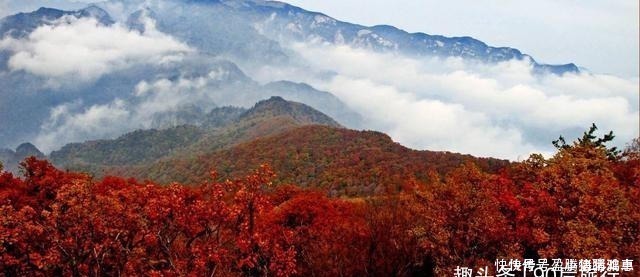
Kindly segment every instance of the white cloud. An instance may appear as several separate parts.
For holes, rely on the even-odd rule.
[[[45,132],[35,139],[35,143],[40,146],[42,150],[48,152],[62,145],[66,142],[74,141],[80,138],[96,139],[112,137],[114,128],[121,128],[125,129],[132,126],[122,126],[129,123],[127,120],[131,115],[131,111],[128,110],[125,102],[117,98],[115,101],[106,105],[95,105],[88,108],[80,113],[73,113],[82,103],[70,103],[58,106],[52,109],[50,119],[41,127]]]
[[[263,82],[285,79],[306,82],[322,90],[330,91],[365,118],[365,127],[388,133],[395,140],[409,147],[418,149],[443,150],[512,159],[522,158],[533,152],[549,153],[552,149],[549,142],[561,134],[572,140],[594,122],[604,131],[612,130],[618,135],[617,144],[622,145],[638,135],[638,79],[626,79],[613,76],[592,74],[538,75],[532,73],[531,65],[521,61],[510,61],[491,65],[454,58],[411,58],[395,54],[383,54],[341,46],[309,44],[296,44],[289,47],[303,58],[302,67],[262,67],[248,68],[253,77]],[[182,106],[190,104],[213,106],[219,100],[229,100],[234,94],[225,94],[214,84],[225,78],[225,71],[213,70],[210,74],[198,77],[141,81],[127,101],[117,99],[110,103],[86,108],[78,104],[66,104],[53,109],[49,120],[42,126],[42,130],[35,143],[45,151],[51,151],[69,142],[115,137],[127,131],[150,128],[156,116],[174,111]]]
[[[331,92],[368,119],[368,127],[389,133],[397,141],[412,148],[455,151],[484,156],[491,156],[514,159],[532,152],[547,152],[551,150],[550,141],[560,135],[577,136],[594,122],[603,130],[612,130],[618,135],[617,144],[622,145],[638,135],[638,94],[639,88],[637,79],[625,79],[612,76],[591,74],[539,75],[533,74],[530,63],[519,61],[510,61],[492,65],[466,61],[457,58],[443,59],[430,58],[416,59],[393,54],[382,54],[341,46],[296,44],[291,47],[310,63],[306,69],[264,67],[254,72],[260,81],[279,79],[297,79]],[[337,73],[331,78],[317,77],[325,75],[328,70]]]
[[[465,153],[473,153],[478,155],[500,157],[510,157],[515,153],[527,152],[532,146],[523,142],[520,131],[514,128],[496,126],[492,124],[491,119],[481,113],[468,110],[463,105],[424,98],[419,98],[415,93],[398,91],[394,86],[381,85],[366,79],[353,79],[338,75],[327,84],[327,88],[352,107],[366,116],[367,120],[367,127],[385,131],[395,140],[411,147],[436,150],[453,150]]]
[[[109,103],[84,107],[81,102],[67,103],[51,109],[49,118],[41,127],[39,135],[34,139],[34,143],[43,151],[47,153],[71,142],[82,142],[86,140],[114,138],[125,133],[138,129],[147,129],[159,127],[156,120],[162,116],[176,111],[188,105],[195,105],[206,110],[215,106],[216,93],[213,89],[220,80],[226,73],[223,68],[213,69],[207,76],[188,78],[182,77],[172,81],[164,78],[154,80],[149,82],[145,81],[139,82],[128,100],[116,99]]]
[[[173,60],[193,50],[186,45],[156,30],[154,22],[147,18],[145,22],[146,28],[144,33],[128,29],[120,24],[109,26],[100,25],[94,18],[83,18],[79,19],[69,16],[61,19],[51,26],[42,26],[33,31],[29,36],[23,39],[15,39],[7,37],[0,41],[0,49],[8,49],[13,52],[8,62],[9,68],[13,70],[22,70],[58,81],[62,79],[70,78],[76,81],[90,81],[104,74],[139,63],[161,63]]]

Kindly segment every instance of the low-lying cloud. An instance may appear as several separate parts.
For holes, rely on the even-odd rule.
[[[163,78],[150,81],[141,81],[131,93],[131,97],[124,99],[118,98],[106,104],[94,105],[87,107],[77,102],[63,104],[52,109],[49,118],[42,126],[39,134],[34,140],[35,144],[45,153],[55,150],[68,143],[89,140],[114,138],[125,133],[139,129],[145,129],[167,127],[163,121],[171,119],[171,115],[192,107],[197,107],[205,111],[215,106],[215,95],[211,93],[211,87],[225,74],[222,69],[213,70],[207,75],[193,78],[181,77],[174,80]],[[170,122],[167,126],[174,126],[176,123]]]
[[[394,54],[384,54],[342,46],[314,44],[294,44],[289,47],[302,58],[298,66],[258,66],[249,69],[249,75],[261,82],[288,80],[306,82],[319,89],[331,92],[364,118],[364,128],[386,132],[395,140],[406,146],[417,149],[444,150],[516,160],[525,158],[531,153],[550,153],[554,150],[550,142],[561,135],[573,140],[594,122],[604,131],[613,130],[617,136],[616,142],[619,147],[638,135],[638,80],[588,73],[557,75],[534,74],[531,65],[525,61],[511,61],[494,64],[487,64],[455,58],[415,58]],[[197,77],[163,78],[141,81],[128,99],[117,99],[107,104],[84,107],[79,103],[67,103],[52,110],[50,117],[34,142],[46,152],[54,150],[68,142],[115,137],[127,131],[151,128],[158,117],[190,105],[199,105],[207,109],[236,94],[226,94],[219,85],[224,72],[213,70],[210,74]]]
[[[629,80],[611,76],[586,73],[557,75],[534,75],[531,65],[525,61],[511,61],[494,64],[486,64],[467,61],[457,58],[411,58],[395,54],[383,54],[342,46],[314,44],[296,44],[291,47],[308,62],[306,70],[266,67],[253,73],[262,81],[285,78],[308,82],[317,87],[331,92],[369,120],[366,127],[386,132],[399,142],[412,148],[436,150],[446,150],[512,159],[525,158],[530,152],[552,152],[550,141],[562,134],[570,138],[576,137],[594,122],[602,130],[613,130],[617,137],[617,145],[623,145],[638,135],[638,79]],[[331,77],[323,77],[327,72],[334,72]]]
[[[65,16],[51,25],[44,25],[37,28],[25,38],[17,39],[8,36],[0,41],[0,50],[8,50],[12,52],[7,65],[12,70],[21,70],[37,75],[50,78],[51,81],[58,82],[65,79],[71,79],[75,81],[87,81],[92,80],[104,74],[136,64],[142,63],[163,64],[178,59],[186,53],[192,51],[189,46],[157,30],[153,21],[144,17],[145,32],[131,30],[119,23],[108,26],[103,25],[93,18],[76,18],[72,16]]]

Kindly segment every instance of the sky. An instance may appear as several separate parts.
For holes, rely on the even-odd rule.
[[[367,25],[387,24],[392,25],[410,32],[420,32],[450,36],[471,36],[481,40],[490,45],[514,47],[532,56],[541,62],[555,64],[572,62],[593,72],[628,77],[638,77],[639,54],[639,1],[635,0],[500,0],[451,0],[447,1],[435,0],[370,0],[366,1],[344,0],[288,0],[292,4],[310,10],[321,12],[340,20]]]

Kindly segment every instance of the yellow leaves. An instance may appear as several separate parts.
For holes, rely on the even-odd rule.
[[[549,234],[543,230],[539,229],[535,229],[532,231],[533,237],[533,242],[537,244],[544,244],[549,242],[550,238]]]

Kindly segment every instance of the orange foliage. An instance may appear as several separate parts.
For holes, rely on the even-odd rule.
[[[107,177],[97,182],[83,174],[59,171],[47,162],[30,158],[23,163],[24,177],[18,178],[7,172],[0,174],[0,275],[12,276],[87,275],[218,276],[447,276],[457,266],[491,266],[496,258],[640,258],[640,162],[637,156],[612,160],[603,149],[586,145],[562,148],[551,160],[535,156],[497,173],[487,173],[471,163],[463,164],[443,177],[433,170],[424,172],[423,178],[405,177],[400,191],[393,189],[364,198],[331,198],[324,192],[305,190],[293,185],[274,185],[275,175],[267,165],[242,178],[224,181],[205,181],[197,185],[186,186],[178,184],[166,186],[115,177]],[[214,172],[209,179],[217,180]]]

